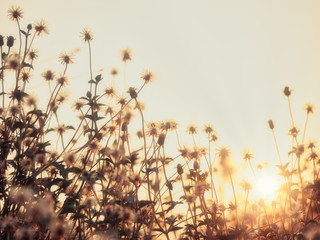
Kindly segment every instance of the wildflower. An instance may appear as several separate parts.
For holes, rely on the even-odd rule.
[[[23,101],[23,98],[29,95],[24,92],[16,88],[15,90],[11,92],[10,97],[11,98],[13,99],[11,100],[17,100],[19,102]]]
[[[148,136],[157,136],[158,132],[158,127],[156,123],[155,122],[151,122],[146,124],[147,129],[146,134]]]
[[[110,97],[113,97],[115,93],[115,90],[113,86],[109,86],[111,87],[107,87],[105,90],[105,94]]]
[[[12,105],[14,106],[11,106],[10,110],[10,114],[13,116],[14,116],[20,113],[20,107],[16,105]]]
[[[311,141],[310,141],[307,146],[308,149],[312,150],[314,150],[312,149],[316,147],[315,142]]]
[[[72,54],[69,54],[65,52],[61,54],[60,53],[59,60],[61,64],[71,64],[75,62],[73,62],[73,58]]]
[[[213,127],[210,125],[204,125],[203,131],[207,134],[209,135],[213,133],[214,131]]]
[[[273,120],[268,120],[268,124],[270,129],[273,130],[274,129],[274,125]]]
[[[45,154],[39,153],[40,154],[36,154],[34,158],[34,161],[40,164],[41,165],[45,164],[46,162],[46,158]]]
[[[194,125],[190,125],[187,127],[187,131],[188,133],[194,135],[192,134],[197,134],[197,127]]]
[[[153,73],[151,71],[147,70],[141,75],[141,78],[146,84],[150,82],[151,80],[152,82],[153,77]]]
[[[85,27],[81,33],[80,33],[83,40],[83,41],[88,42],[92,41],[93,39],[93,37],[91,31],[86,28]]]
[[[190,153],[190,150],[185,147],[181,149],[179,149],[179,151],[180,153],[183,158],[188,158]]]
[[[121,106],[122,108],[126,103],[127,101],[125,97],[120,97],[118,101],[118,102]]]
[[[78,101],[75,102],[74,106],[75,110],[79,111],[82,107],[83,107],[84,103],[78,100]]]
[[[194,191],[195,196],[201,196],[203,195],[205,191],[209,190],[210,188],[208,183],[204,181],[200,181],[196,183],[195,186],[194,190],[195,192]]]
[[[248,161],[252,160],[254,157],[252,152],[248,149],[247,149],[242,153],[243,159],[243,160]]]
[[[129,176],[129,180],[135,185],[135,187],[141,186],[140,185],[142,181],[140,175],[136,173],[135,173],[131,176]]]
[[[57,83],[62,86],[66,85],[68,83],[68,79],[65,75],[61,75],[57,80]]]
[[[314,109],[313,105],[312,105],[309,103],[308,103],[304,106],[304,110],[306,110],[307,114],[311,114],[309,113],[313,114],[314,113]]]
[[[218,139],[217,135],[214,133],[212,134],[211,135],[211,141],[216,142]]]
[[[119,74],[119,73],[117,69],[116,68],[112,68],[110,71],[111,76],[114,78],[117,77],[115,76]]]
[[[12,187],[10,194],[10,198],[14,201],[13,202],[20,204],[24,204],[31,201],[33,197],[33,192],[31,188],[25,187],[20,188],[16,187]]]
[[[108,114],[112,115],[114,112],[113,107],[112,106],[108,106],[105,111],[106,116]]]
[[[178,164],[177,167],[177,173],[180,175],[184,174],[183,173],[183,169],[181,164]]]
[[[55,77],[55,73],[53,71],[49,70],[48,70],[44,72],[40,75],[47,81],[52,81]]]
[[[29,82],[30,76],[30,72],[26,70],[23,70],[21,74],[20,79],[21,80],[24,82]]]
[[[125,64],[129,59],[129,61],[133,60],[131,58],[131,53],[130,49],[126,48],[127,49],[122,50],[122,60]]]
[[[11,18],[9,19],[13,21],[17,20],[16,21],[20,20],[23,16],[23,12],[21,8],[17,6],[16,7],[12,6],[8,11],[8,16]]]
[[[35,59],[38,57],[38,50],[35,50],[33,49],[29,51],[28,56],[29,60],[33,61]]]
[[[131,98],[136,99],[137,97],[137,95],[136,88],[132,87],[130,87],[128,91],[128,93],[129,93]]]
[[[11,54],[7,59],[6,57],[7,67],[8,69],[17,70],[20,66],[20,62],[19,55],[17,53],[13,53],[15,54]]]
[[[189,155],[191,159],[198,160],[200,159],[202,155],[200,149],[196,148],[193,148],[195,149],[191,152],[190,153]]]
[[[55,128],[55,131],[61,136],[65,133],[66,129],[65,125],[63,124],[61,125],[59,125],[59,126]]]
[[[44,21],[43,19],[39,21],[34,24],[34,27],[37,34],[39,37],[42,33],[49,34],[48,28],[47,26],[47,22],[46,24],[45,19]]]
[[[73,153],[69,152],[67,153],[65,153],[63,157],[63,161],[65,162],[67,166],[73,166],[76,160],[75,155]]]
[[[67,100],[67,96],[66,93],[60,93],[57,97],[56,99],[57,103],[62,104]]]
[[[96,140],[92,140],[94,141],[91,141],[88,147],[91,152],[95,153],[99,152],[100,147],[99,146],[97,141]]]
[[[55,221],[54,223],[50,224],[51,231],[52,235],[52,239],[65,239],[65,235],[67,230],[66,228],[66,224],[60,220],[61,221]]]
[[[15,40],[13,36],[8,36],[7,39],[7,45],[10,49],[14,44],[14,40]]]
[[[291,89],[287,86],[286,86],[283,91],[284,95],[287,97],[289,97],[291,95],[292,91],[293,90],[289,90]]]
[[[295,127],[293,125],[293,127],[289,129],[289,131],[288,135],[292,136],[292,137],[296,138],[299,132],[299,130]]]

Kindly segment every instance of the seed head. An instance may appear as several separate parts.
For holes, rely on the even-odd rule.
[[[243,158],[243,160],[248,161],[252,160],[254,157],[253,153],[248,149],[244,150],[242,154]]]
[[[57,83],[62,86],[66,85],[68,81],[68,79],[65,75],[61,75],[57,80]]]
[[[194,135],[192,134],[197,134],[197,127],[194,125],[190,125],[187,127],[187,131],[188,133]]]

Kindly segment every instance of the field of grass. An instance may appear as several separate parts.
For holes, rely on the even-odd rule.
[[[144,108],[138,96],[152,82],[154,75],[151,70],[145,70],[137,81],[137,87],[126,87],[126,78],[117,81],[123,81],[126,91],[117,90],[112,83],[102,90],[103,75],[93,75],[91,46],[94,42],[92,33],[85,28],[81,34],[81,39],[88,49],[88,90],[86,95],[74,101],[74,125],[64,125],[60,110],[66,99],[62,92],[68,82],[69,66],[77,63],[72,53],[62,53],[59,58],[63,71],[57,75],[58,70],[46,70],[41,76],[48,84],[48,100],[42,108],[37,106],[44,101],[28,93],[28,83],[34,80],[32,74],[37,66],[38,56],[34,40],[48,33],[46,22],[40,21],[22,28],[23,11],[18,6],[8,9],[10,20],[17,23],[17,36],[0,36],[1,65],[0,72],[1,89],[0,96],[0,239],[196,239],[320,239],[319,206],[320,192],[318,148],[315,143],[307,140],[306,131],[314,107],[310,104],[305,105],[306,120],[303,129],[297,129],[291,110],[290,100],[293,93],[289,86],[283,89],[284,101],[288,101],[291,124],[288,134],[291,139],[291,148],[288,153],[280,152],[277,141],[277,130],[273,120],[266,120],[275,145],[274,150],[278,155],[278,173],[282,178],[273,201],[251,197],[252,186],[261,176],[264,166],[254,164],[254,154],[249,150],[243,152],[243,159],[248,165],[247,173],[253,176],[254,182],[235,179],[234,173],[237,167],[232,161],[232,150],[220,144],[216,130],[209,124],[199,128],[194,125],[188,126],[187,131],[191,140],[188,147],[181,145],[177,123],[173,121],[151,122],[144,118]],[[124,67],[132,57],[129,49],[123,49],[122,60]],[[230,201],[221,190],[228,186],[231,190]],[[116,79],[120,70],[112,68],[110,75]],[[173,147],[167,144],[169,137],[174,145],[175,152],[167,151]],[[197,140],[200,134],[206,138],[205,144]],[[133,120],[139,125],[138,129],[131,128]],[[271,179],[260,188],[268,189]]]

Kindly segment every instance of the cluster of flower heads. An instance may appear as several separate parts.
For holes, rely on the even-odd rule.
[[[1,60],[1,81],[5,84],[6,72],[13,73],[15,79],[13,91],[7,92],[2,84],[0,130],[0,238],[7,239],[197,239],[315,239],[319,236],[319,156],[315,141],[305,144],[306,130],[309,115],[313,113],[313,105],[307,104],[304,108],[308,116],[303,131],[298,130],[292,116],[290,101],[292,90],[285,86],[283,93],[288,99],[291,124],[289,131],[292,142],[287,161],[282,157],[277,144],[273,119],[267,122],[274,138],[279,161],[279,175],[283,178],[282,195],[269,206],[261,199],[257,201],[249,197],[254,186],[246,179],[238,183],[230,148],[219,145],[216,130],[210,125],[204,125],[202,129],[206,142],[204,147],[197,142],[198,127],[192,124],[185,130],[192,136],[192,147],[181,146],[178,131],[178,125],[176,121],[149,122],[144,119],[144,104],[137,100],[142,89],[153,80],[154,74],[148,70],[142,73],[140,87],[129,87],[126,92],[120,93],[112,84],[101,91],[99,87],[103,79],[101,74],[93,77],[92,65],[89,60],[89,91],[74,103],[74,109],[79,115],[78,125],[64,125],[60,113],[60,106],[66,102],[66,95],[60,92],[68,83],[67,71],[69,65],[74,63],[74,52],[63,52],[58,59],[63,67],[62,73],[58,74],[52,70],[43,71],[41,76],[49,85],[49,99],[44,109],[38,109],[36,97],[28,94],[26,90],[39,52],[33,49],[34,38],[49,33],[45,20],[28,25],[26,31],[19,28],[23,13],[21,7],[11,7],[8,12],[10,20],[16,22],[19,30],[18,50],[12,50],[18,43],[13,36],[4,37],[0,34]],[[254,179],[260,177],[255,172],[267,167],[267,162],[253,166],[254,154],[248,149],[242,153],[243,160],[249,163]],[[81,38],[88,47],[91,60],[91,45],[94,39],[90,30],[84,29],[81,33]],[[177,148],[176,157],[171,157],[167,150],[168,143],[173,134],[176,138]],[[121,60],[125,66],[133,58],[129,48],[122,50]],[[221,188],[232,188],[232,199],[227,207]],[[135,135],[130,133],[134,117],[139,120],[140,126]],[[118,76],[119,70],[112,67],[110,74],[113,80]],[[243,192],[239,194],[238,185]]]

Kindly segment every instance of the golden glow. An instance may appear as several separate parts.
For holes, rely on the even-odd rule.
[[[280,187],[281,183],[278,175],[269,173],[262,173],[258,175],[257,176],[257,180],[253,182],[252,197],[257,200],[262,198],[265,202],[271,202],[271,201],[276,199],[277,195],[277,191]]]

